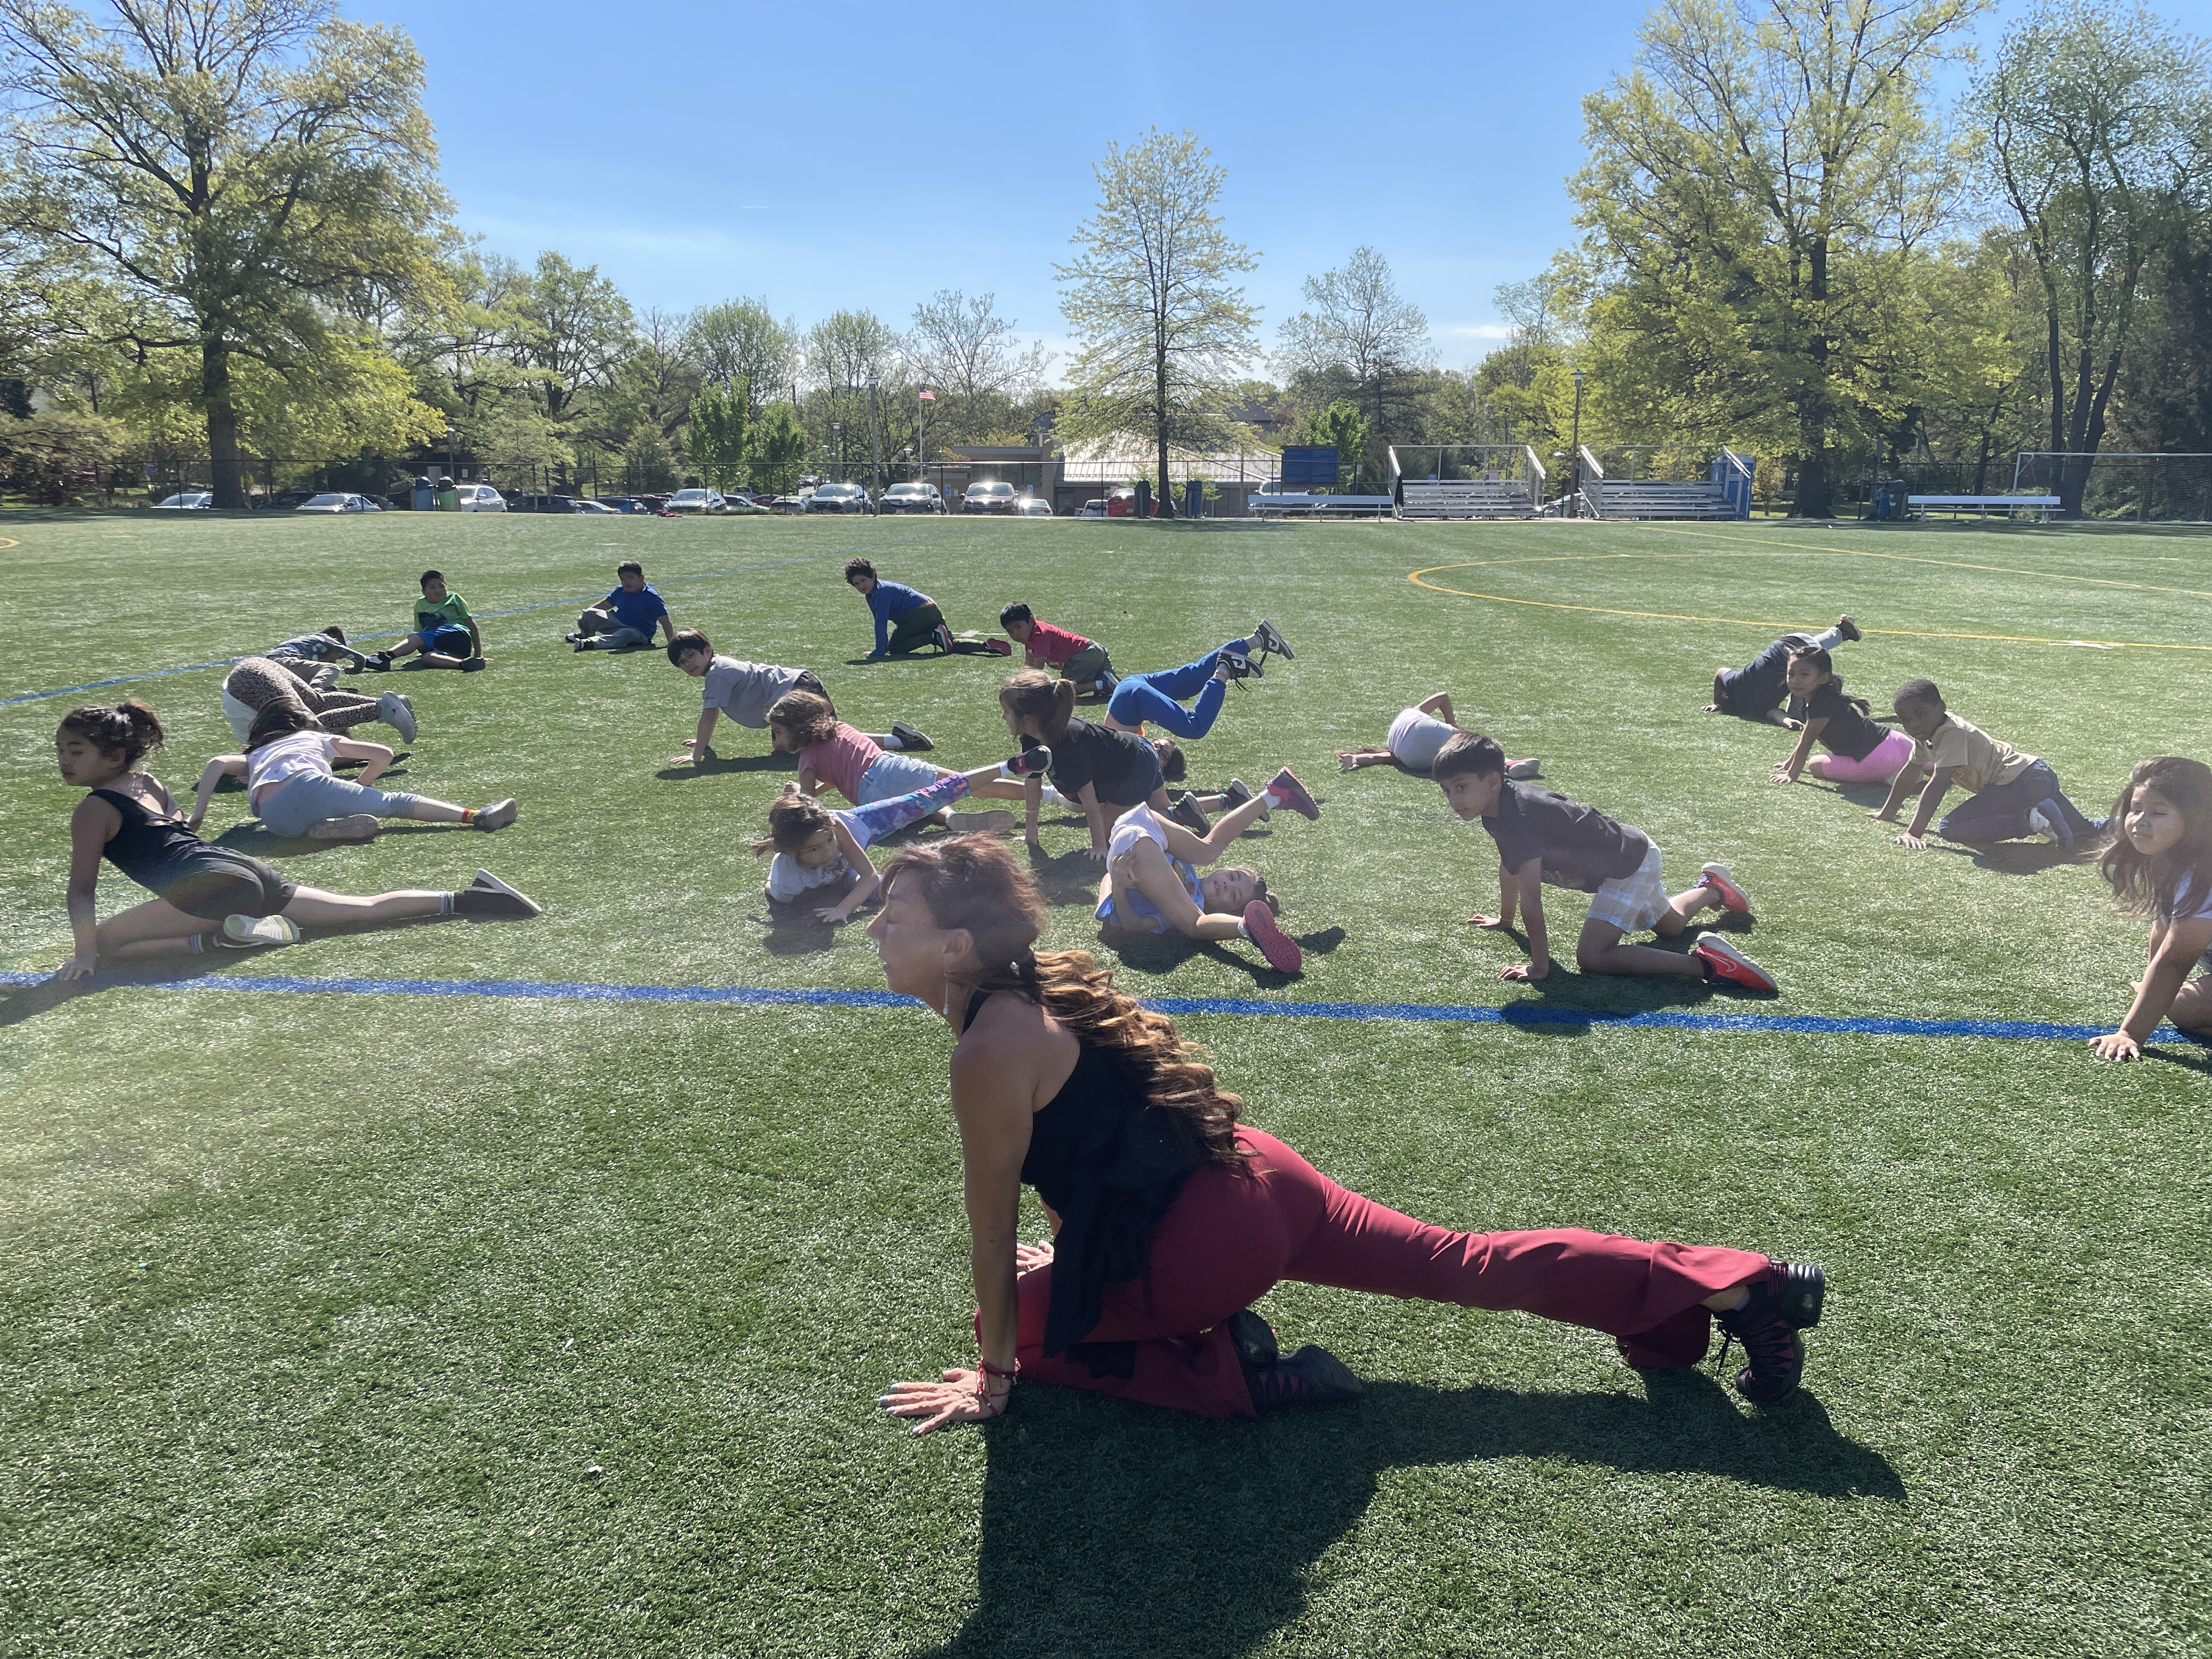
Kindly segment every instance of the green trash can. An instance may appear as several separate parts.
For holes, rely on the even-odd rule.
[[[452,479],[441,478],[435,491],[436,510],[443,512],[458,512],[459,508],[458,489]]]

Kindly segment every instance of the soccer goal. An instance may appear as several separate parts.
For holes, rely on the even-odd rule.
[[[2086,455],[2074,453],[2021,452],[2016,458],[2013,489],[2015,494],[2057,495],[2084,519],[2118,521],[2178,523],[2212,523],[2212,453],[2113,452]]]
[[[1389,448],[1392,489],[1401,517],[1408,519],[1470,519],[1534,516],[1546,499],[1546,469],[1529,446],[1495,443],[1492,445],[1393,445]]]

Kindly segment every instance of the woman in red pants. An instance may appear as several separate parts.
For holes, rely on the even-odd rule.
[[[1737,1249],[1650,1243],[1570,1229],[1479,1234],[1453,1232],[1393,1212],[1333,1183],[1279,1140],[1238,1122],[1242,1107],[1167,1020],[1115,990],[1085,951],[1034,953],[1046,910],[1031,878],[995,839],[971,835],[903,851],[884,871],[884,908],[870,927],[891,988],[936,1008],[959,1036],[950,1063],[953,1108],[962,1139],[981,1361],[933,1381],[896,1383],[881,1402],[921,1432],[1002,1413],[1017,1374],[1218,1418],[1357,1395],[1361,1384],[1334,1357],[1311,1345],[1285,1358],[1250,1304],[1283,1279],[1490,1309],[1523,1310],[1613,1334],[1630,1364],[1647,1367],[1694,1365],[1705,1353],[1714,1318],[1747,1352],[1735,1386],[1754,1403],[1775,1403],[1796,1391],[1806,1358],[1800,1331],[1818,1322],[1826,1285],[1821,1269]],[[1021,1186],[1036,1186],[1054,1225],[1052,1246],[1016,1243]]]

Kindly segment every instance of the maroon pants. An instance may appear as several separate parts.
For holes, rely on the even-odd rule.
[[[1573,1229],[1472,1234],[1447,1231],[1388,1209],[1330,1182],[1286,1145],[1258,1130],[1239,1128],[1238,1142],[1253,1155],[1248,1176],[1216,1165],[1194,1171],[1153,1232],[1147,1279],[1109,1287],[1089,1341],[1137,1344],[1131,1377],[1095,1376],[1088,1363],[1041,1352],[1052,1269],[1040,1268],[1020,1277],[1018,1352],[1023,1376],[1218,1418],[1255,1413],[1224,1321],[1285,1279],[1487,1309],[1523,1310],[1626,1338],[1632,1362],[1655,1366],[1695,1364],[1711,1339],[1705,1297],[1747,1281],[1768,1268],[1768,1257],[1740,1249],[1648,1243]]]

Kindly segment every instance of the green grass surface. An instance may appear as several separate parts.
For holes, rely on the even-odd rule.
[[[1756,1413],[1705,1375],[1640,1379],[1596,1335],[1536,1322],[1285,1285],[1264,1306],[1288,1340],[1324,1341],[1370,1382],[1356,1407],[1217,1425],[1030,1384],[1001,1424],[913,1441],[876,1410],[878,1393],[973,1352],[943,1027],[919,1012],[270,994],[110,985],[81,996],[0,991],[0,1653],[372,1655],[2128,1654],[2203,1650],[2211,1289],[2203,1144],[2212,1054],[2182,1044],[2118,1068],[2069,1043],[1209,1017],[1186,1021],[1260,1123],[1369,1196],[1455,1226],[1590,1225],[1822,1260],[1833,1287],[1805,1397]],[[104,517],[7,514],[0,697],[239,655],[325,622],[395,629],[426,564],[492,618],[488,673],[399,675],[423,722],[396,786],[472,803],[517,793],[524,820],[494,839],[422,826],[357,848],[272,842],[225,793],[209,830],[343,891],[462,882],[481,861],[548,905],[531,925],[439,925],[308,941],[267,968],[295,975],[878,988],[875,955],[858,932],[769,927],[748,844],[787,769],[726,726],[717,769],[665,768],[696,716],[696,690],[655,654],[573,656],[558,636],[629,556],[725,651],[814,666],[856,725],[914,720],[956,766],[1004,753],[993,659],[856,665],[870,633],[837,568],[859,547],[977,629],[1010,597],[1108,644],[1123,670],[1172,665],[1270,616],[1297,646],[1191,752],[1201,782],[1295,765],[1325,805],[1247,843],[1310,954],[1291,982],[1243,950],[1150,945],[1120,956],[1124,984],[1153,994],[1726,1012],[1745,1005],[1689,985],[1495,978],[1518,946],[1459,922],[1496,894],[1491,844],[1417,778],[1330,769],[1332,748],[1378,741],[1397,708],[1440,688],[1559,787],[1650,830],[1676,884],[1723,858],[1759,902],[1747,946],[1783,981],[1776,1013],[2117,1022],[2144,935],[2039,846],[1909,854],[1834,790],[1765,781],[1789,736],[1699,712],[1713,667],[1848,608],[1870,632],[1838,665],[1879,710],[1899,680],[1930,675],[1966,718],[2047,759],[2094,815],[2143,754],[2206,751],[2212,538],[2052,528],[1468,526]],[[0,968],[47,969],[65,957],[66,811],[50,740],[68,698],[0,708]],[[172,722],[171,787],[228,740],[210,669],[134,685]],[[1081,823],[1048,816],[1048,944],[1097,945]],[[1564,949],[1582,912],[1555,891],[1550,924]]]

